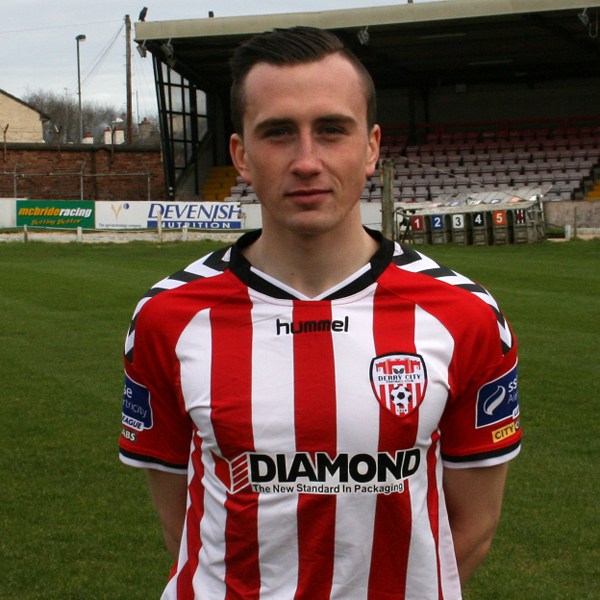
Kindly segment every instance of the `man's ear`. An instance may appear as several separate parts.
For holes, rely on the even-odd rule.
[[[247,156],[242,136],[236,133],[231,135],[230,142],[230,153],[233,163],[241,177],[242,177],[247,184],[251,184],[251,180]]]
[[[381,138],[381,130],[379,125],[374,125],[369,134],[366,166],[367,176],[371,176],[375,171],[379,157],[379,153]]]

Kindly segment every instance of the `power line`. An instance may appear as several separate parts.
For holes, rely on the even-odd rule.
[[[117,41],[120,34],[124,27],[122,24],[121,26],[114,36],[100,52],[95,61],[83,79],[84,83],[89,79],[94,72],[105,60],[107,56],[109,51],[113,48]]]
[[[79,27],[83,27],[87,26],[111,23],[115,23],[118,22],[114,19],[109,20],[88,22],[82,23],[74,23],[62,25],[48,26],[41,27],[35,28],[31,28],[12,30],[0,30],[0,34],[23,33],[42,31],[47,31],[51,29],[61,29]]]
[[[93,60],[92,64],[82,78],[82,84],[88,80],[94,72],[105,60],[117,41],[120,34],[124,26],[122,23],[118,30],[115,34],[100,51]],[[72,83],[68,88],[70,91],[74,88],[76,84]]]

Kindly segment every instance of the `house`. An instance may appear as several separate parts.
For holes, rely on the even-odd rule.
[[[0,90],[0,133],[2,136],[1,141],[5,143],[44,143],[43,130],[44,123],[48,121],[49,117],[25,102],[1,89]]]

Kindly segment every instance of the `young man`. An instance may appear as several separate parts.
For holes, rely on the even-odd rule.
[[[158,284],[138,306],[126,343],[121,459],[127,464],[146,468],[153,499],[176,564],[162,598],[305,600],[459,599],[463,583],[486,555],[499,519],[508,461],[518,453],[520,441],[516,387],[516,341],[495,302],[483,288],[411,250],[362,227],[358,201],[366,179],[376,168],[381,129],[375,124],[373,83],[361,64],[329,33],[307,27],[261,34],[240,48],[232,61],[233,161],[243,178],[254,186],[262,207],[263,231],[247,234],[232,247],[215,252]]]

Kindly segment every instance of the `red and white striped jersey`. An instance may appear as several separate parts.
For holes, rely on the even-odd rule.
[[[310,300],[252,268],[240,251],[259,234],[245,235],[236,245],[211,254],[156,285],[137,307],[126,342],[121,460],[127,464],[186,474],[188,478],[187,516],[178,562],[164,592],[163,599],[358,600],[457,600],[461,593],[442,489],[442,469],[500,464],[518,454],[520,442],[516,342],[494,299],[480,286],[403,245],[384,240],[368,266],[324,295]]]

